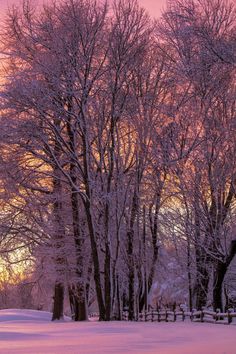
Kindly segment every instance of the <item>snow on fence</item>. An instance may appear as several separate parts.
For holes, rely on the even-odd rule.
[[[99,313],[97,312],[90,312],[88,316],[90,318],[95,318],[99,317]]]
[[[222,324],[228,324],[232,323],[234,318],[236,318],[236,312],[229,311],[224,313],[219,311],[213,312],[215,311],[205,310],[206,309],[199,311],[195,310],[191,311],[175,311],[165,310],[153,311],[155,310],[149,311],[144,311],[138,315],[137,321],[152,322],[168,322],[185,321],[187,318],[193,322],[202,322]],[[128,320],[128,312],[123,312],[123,320]]]

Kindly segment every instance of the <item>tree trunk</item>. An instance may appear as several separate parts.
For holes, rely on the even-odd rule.
[[[111,317],[111,260],[110,249],[108,241],[106,241],[105,248],[105,256],[104,271],[105,281],[104,285],[105,291],[105,309],[106,317],[105,315],[106,321],[110,321]]]
[[[60,180],[54,179],[54,192],[59,193],[56,196],[56,200],[54,204],[54,208],[53,210],[54,214],[55,230],[54,240],[55,244],[55,262],[57,277],[54,290],[54,298],[53,313],[52,320],[58,320],[63,317],[63,312],[64,290],[64,286],[63,282],[65,267],[66,262],[65,257],[63,250],[64,246],[64,239],[65,233],[64,224],[61,213],[62,213],[61,196],[61,184]]]
[[[54,245],[55,262],[56,268],[57,277],[54,290],[54,296],[53,313],[52,320],[58,320],[63,318],[64,294],[64,283],[63,285],[66,262],[66,258],[64,253],[65,231],[65,226],[63,216],[63,205],[62,207],[63,192],[62,179],[61,172],[57,165],[53,165],[53,170],[54,174],[53,181],[53,192],[55,200],[53,206],[53,212],[55,229],[54,234],[53,240],[55,244]],[[55,141],[54,152],[55,157],[59,162],[62,154],[60,145],[56,139]],[[57,128],[60,129],[60,119],[55,119],[54,123]]]
[[[195,287],[194,291],[196,300],[195,303],[197,310],[201,310],[202,308],[206,306],[207,302],[208,287],[210,278],[210,268],[209,270],[210,262],[209,257],[205,254],[203,250],[197,247],[196,252],[196,271],[197,271]]]
[[[158,213],[159,215],[161,197],[161,193],[158,193],[156,199],[154,218],[152,215],[152,206],[150,206],[149,213],[149,219],[152,238],[153,253],[150,271],[148,277],[146,281],[147,273],[145,277],[144,291],[139,301],[139,309],[140,313],[143,309],[145,304],[147,309],[147,297],[149,292],[150,292],[155,274],[157,260],[158,258],[159,247],[157,243],[158,223]],[[145,236],[144,239],[144,251],[146,247],[145,242]],[[144,235],[146,231],[144,226]]]
[[[108,197],[105,206],[105,251],[104,274],[104,288],[105,292],[104,296],[105,300],[105,305],[106,319],[108,322],[111,318],[112,300],[112,290],[114,291],[112,286],[111,271],[111,257],[110,236],[109,232],[110,210],[110,203]],[[114,110],[113,112],[115,102],[114,100],[113,105],[112,114],[110,124],[110,130],[111,144],[109,148],[109,170],[107,182],[107,187],[106,191],[107,195],[110,195],[112,188],[112,184],[114,169],[114,162],[115,140],[115,134],[116,120],[114,117]]]
[[[117,320],[122,320],[121,302],[120,296],[119,285],[119,276],[117,275],[116,283],[117,301]]]
[[[187,236],[187,267],[188,283],[188,287],[189,305],[189,310],[192,311],[193,305],[193,298],[192,281],[191,264],[191,251],[190,238],[191,237]]]
[[[134,283],[135,278],[134,259],[134,226],[136,218],[138,211],[138,197],[137,190],[135,190],[134,193],[132,200],[131,214],[130,218],[129,229],[127,233],[127,241],[128,243],[127,247],[128,263],[128,294],[129,310],[128,319],[130,320],[134,320],[135,318],[135,314]]]
[[[72,207],[73,225],[74,239],[76,251],[76,274],[78,278],[76,287],[76,291],[74,295],[75,299],[77,314],[75,311],[75,321],[82,321],[87,320],[87,303],[86,288],[85,281],[83,275],[84,263],[84,259],[82,247],[84,241],[81,234],[79,227],[79,208],[77,196],[76,191],[72,190],[71,197]]]
[[[73,320],[76,321],[84,321],[88,319],[87,308],[87,299],[84,293],[81,293],[81,291],[84,291],[84,287],[82,290],[78,284],[77,288],[75,287],[70,287],[69,290],[69,296],[71,311]]]
[[[199,273],[197,277],[197,281],[195,286],[196,302],[196,308],[199,310],[206,306],[207,302],[207,297],[209,281],[209,275],[205,267],[199,267],[198,270]]]
[[[77,178],[76,164],[72,160],[70,163],[70,177],[72,182],[70,186],[71,190],[70,197],[71,201],[72,213],[73,231],[74,241],[76,253],[76,274],[78,278],[77,284],[74,288],[71,295],[73,299],[72,303],[74,304],[74,321],[82,321],[87,320],[87,303],[86,288],[85,281],[83,276],[84,264],[83,245],[84,241],[83,236],[80,229],[80,219],[79,215],[80,211],[80,206],[78,198],[78,192],[75,187],[78,183]],[[71,151],[76,155],[76,146],[74,133],[71,124],[71,120],[69,116],[67,124],[67,130],[69,139],[69,143]],[[68,97],[68,111],[71,112],[72,108],[72,99]]]
[[[128,263],[129,261],[128,268],[128,304],[129,308],[128,319],[132,321],[132,320],[136,319],[134,317],[134,276],[135,278],[134,269],[133,250],[133,237],[134,235],[133,230],[130,230],[127,235],[128,241],[128,247],[127,251],[128,255]]]
[[[230,251],[228,257],[227,257],[225,262],[223,262],[219,260],[216,264],[215,275],[214,273],[215,278],[215,282],[213,292],[213,306],[215,310],[219,308],[222,312],[223,310],[223,306],[222,293],[223,289],[222,288],[225,275],[233,259],[236,254],[236,240],[232,240],[234,241],[231,241]]]
[[[92,254],[94,269],[94,279],[96,291],[99,310],[99,320],[102,321],[106,320],[106,313],[105,308],[102,291],[100,272],[100,264],[98,254],[97,246],[94,229],[93,225],[93,221],[90,209],[91,207],[89,201],[88,201],[86,202],[85,203],[85,208],[87,219],[88,226],[90,237]]]
[[[84,124],[84,132],[82,136],[83,146],[83,155],[84,177],[84,181],[86,196],[83,200],[86,216],[89,233],[91,246],[91,250],[93,262],[94,270],[94,279],[99,310],[99,320],[102,321],[106,320],[106,311],[103,296],[102,285],[100,271],[100,262],[99,258],[96,238],[93,213],[91,202],[92,191],[90,173],[89,157],[90,155],[89,148],[89,144],[87,140],[87,133],[85,120],[83,118]]]
[[[215,281],[213,291],[213,306],[214,310],[221,309],[219,310],[223,311],[222,292],[222,287],[224,278],[227,270],[227,266],[226,263],[219,261],[217,261],[215,271],[214,278]]]
[[[64,301],[64,288],[63,284],[59,283],[57,283],[55,284],[54,293],[54,297],[53,310],[52,321],[57,320],[63,319]]]

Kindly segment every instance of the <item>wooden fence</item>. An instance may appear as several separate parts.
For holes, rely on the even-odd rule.
[[[152,311],[147,311],[143,312],[138,315],[137,321],[152,322],[168,322],[185,321],[187,318],[193,322],[202,322],[222,324],[228,324],[232,323],[234,318],[236,318],[236,312],[227,311],[223,313],[219,311],[216,312],[205,309],[201,311],[172,311],[168,310]],[[128,312],[123,312],[123,320],[128,320]]]

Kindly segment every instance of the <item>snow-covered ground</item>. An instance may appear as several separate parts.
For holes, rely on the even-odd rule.
[[[9,354],[13,353],[18,354],[65,354],[70,353],[77,354],[118,353],[173,354],[236,354],[236,325],[224,325],[193,323],[141,323],[119,322],[101,323],[94,321],[83,323],[76,323],[68,321],[53,323],[50,321],[51,317],[50,313],[28,310],[0,310],[0,353]]]

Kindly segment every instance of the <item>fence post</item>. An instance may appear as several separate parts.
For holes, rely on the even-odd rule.
[[[128,315],[127,317],[128,313],[125,311],[123,311],[122,318],[125,322],[126,321],[128,320]]]
[[[190,316],[191,323],[193,321],[194,315],[193,316],[194,312],[194,309],[192,309]]]
[[[227,312],[228,322],[228,324],[232,323],[232,319],[231,312],[229,309]]]
[[[160,310],[157,310],[158,316],[158,322],[160,322],[161,321]]]
[[[219,312],[220,314],[220,309],[216,309],[216,321],[220,320],[220,319]]]
[[[165,321],[168,322],[168,310],[165,311],[166,319]]]
[[[174,310],[174,322],[176,322],[176,318],[177,318],[176,314],[176,310]]]
[[[200,313],[200,321],[203,322],[204,322],[204,309],[203,307]]]
[[[151,322],[155,321],[154,320],[154,314],[152,309],[151,311]]]

